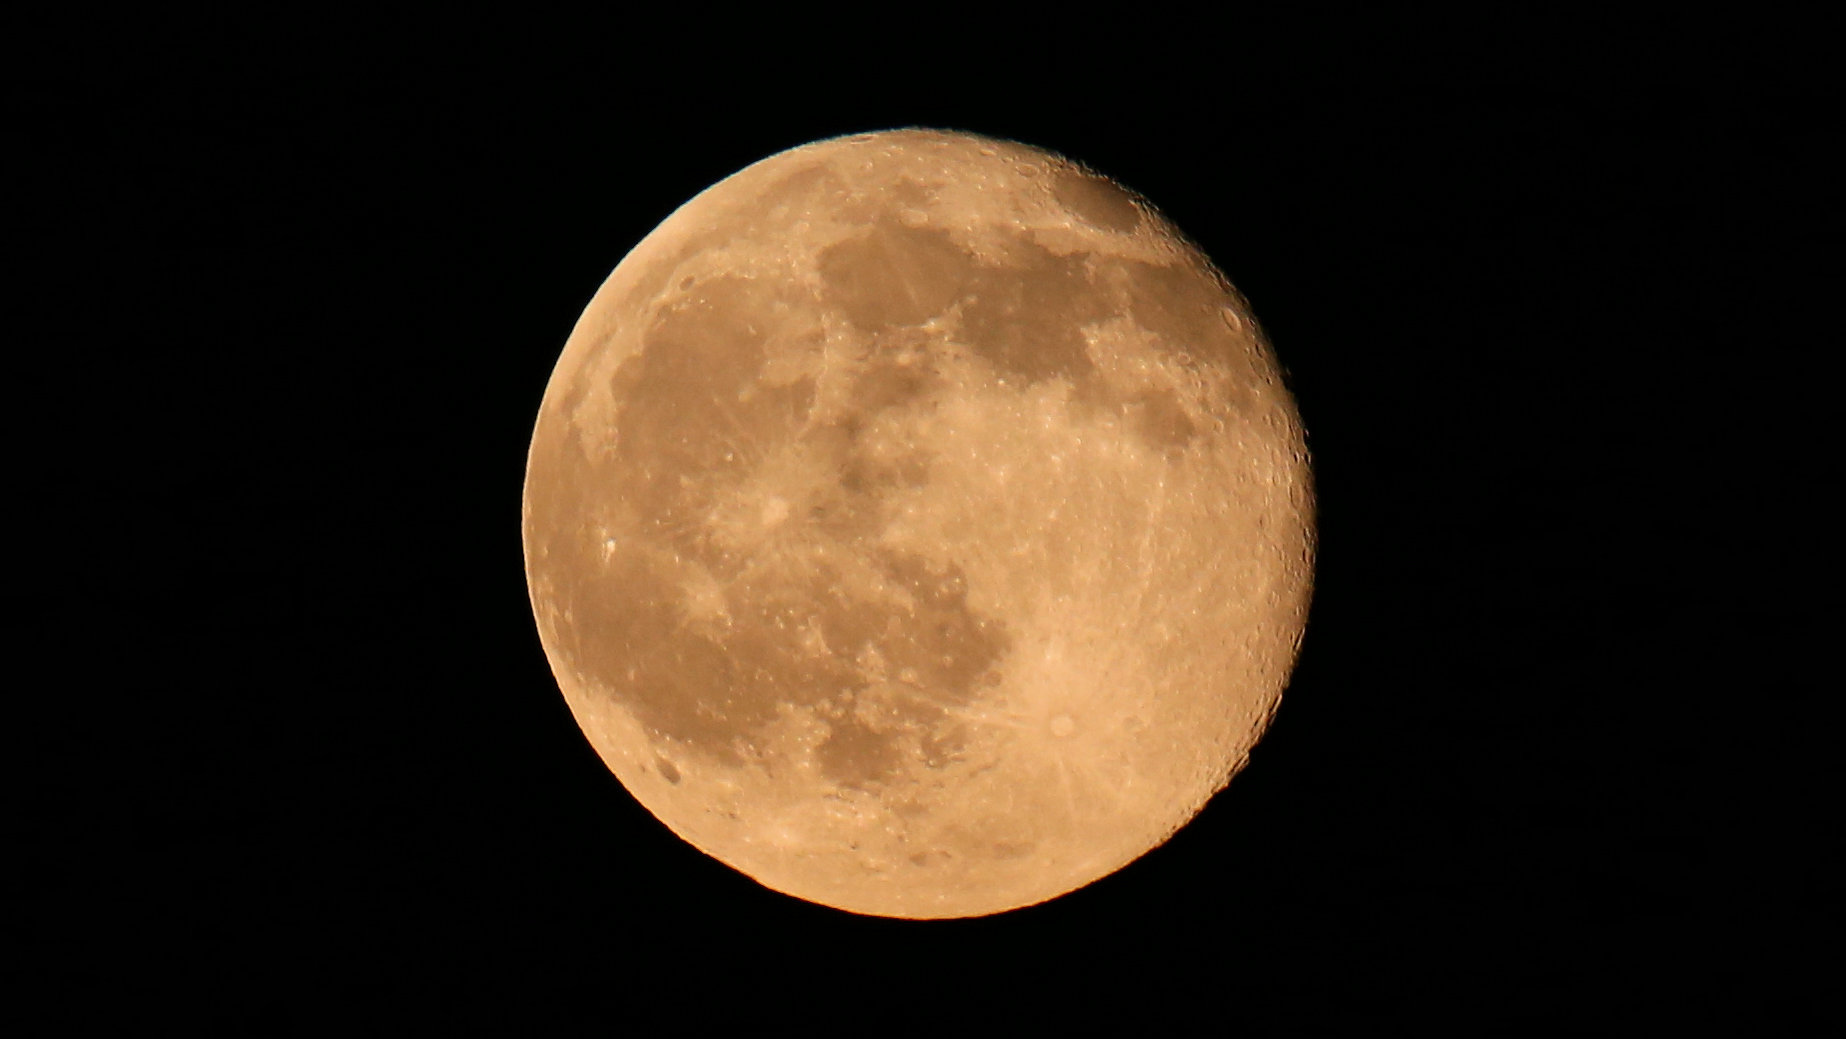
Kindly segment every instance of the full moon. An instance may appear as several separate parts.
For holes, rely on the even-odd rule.
[[[620,262],[581,315],[550,378],[530,445],[523,502],[524,563],[538,632],[565,699],[591,745],[640,804],[692,845],[777,892],[855,913],[908,918],[974,917],[1041,903],[1109,875],[1167,840],[1237,773],[1273,715],[1302,640],[1312,578],[1315,517],[1304,432],[1272,351],[1244,301],[1204,255],[1144,199],[1081,164],[1033,147],[963,133],[907,129],[820,141],[760,160],[681,206]]]

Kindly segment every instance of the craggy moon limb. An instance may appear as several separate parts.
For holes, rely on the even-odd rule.
[[[850,912],[916,918],[975,916],[1042,902],[1106,876],[1164,841],[1230,780],[1271,718],[1300,644],[1312,579],[1313,509],[1304,433],[1273,356],[1246,306],[1209,261],[1144,201],[1078,164],[1028,146],[958,133],[905,130],[824,141],[772,156],[711,187],[676,212],[622,260],[582,315],[551,377],[531,443],[524,500],[525,565],[538,628],[563,693],[590,742],[635,798],[685,840],[773,889]]]

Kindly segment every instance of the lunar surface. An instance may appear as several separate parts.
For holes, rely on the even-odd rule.
[[[1274,358],[1246,305],[1200,251],[1142,199],[1072,161],[1018,144],[957,133],[905,130],[822,141],[767,158],[711,187],[674,213],[621,261],[580,318],[551,377],[530,447],[523,508],[528,588],[545,652],[582,732],[627,789],[675,834],[773,890],[852,912],[908,918],[970,917],[1040,903],[1106,876],[1165,841],[1231,779],[1273,714],[1300,644],[1312,578],[1313,506],[1303,430]]]

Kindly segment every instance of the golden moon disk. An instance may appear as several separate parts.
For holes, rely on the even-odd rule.
[[[856,913],[909,918],[973,917],[1044,902],[1110,874],[1164,842],[1232,778],[1271,719],[1301,643],[1313,575],[1313,501],[1303,429],[1272,352],[1245,303],[1207,258],[1146,201],[1081,165],[1043,150],[963,133],[903,130],[820,141],[766,158],[712,186],[676,211],[623,258],[581,315],[550,378],[530,445],[522,513],[526,576],[541,642],[569,706],[590,743],[635,799],[684,840],[775,891]]]

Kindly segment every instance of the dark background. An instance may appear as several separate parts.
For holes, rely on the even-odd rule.
[[[21,399],[31,654],[14,796],[26,971],[14,980],[68,1013],[209,1021],[266,1032],[357,1023],[788,1029],[954,1033],[1136,1022],[1135,1029],[1413,1025],[1447,1031],[1539,1024],[1591,1029],[1725,1016],[1793,1023],[1820,1011],[1818,974],[1780,951],[1807,939],[1821,867],[1778,844],[1735,778],[1768,709],[1809,685],[1781,656],[1748,656],[1765,629],[1796,643],[1821,631],[1733,588],[1750,575],[1807,566],[1788,522],[1809,486],[1768,475],[1810,337],[1797,301],[1837,295],[1830,273],[1791,259],[1835,242],[1820,155],[1839,101],[1807,52],[1719,37],[1702,47],[1648,24],[1529,36],[1276,38],[1240,25],[1012,36],[980,48],[941,26],[901,49],[835,43],[816,25],[751,25],[752,50],[692,46],[701,18],[686,12],[669,32],[587,26],[537,38],[522,27],[230,26],[105,26],[87,35],[17,33],[5,82]],[[578,733],[551,678],[525,599],[519,526],[524,447],[552,365],[582,306],[629,248],[692,194],[758,158],[820,137],[906,125],[970,129],[1067,153],[1142,191],[1202,245],[1251,301],[1291,377],[1310,436],[1321,510],[1318,582],[1305,651],[1278,718],[1245,772],[1178,836],[1128,869],[1050,904],[986,919],[922,924],[850,916],[771,893],[677,840],[625,794]],[[1776,885],[1733,867],[1740,844],[1767,860]]]

